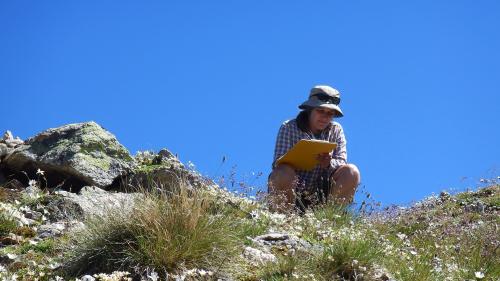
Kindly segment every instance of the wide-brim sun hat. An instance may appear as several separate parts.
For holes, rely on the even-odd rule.
[[[339,106],[340,100],[340,95],[339,91],[329,86],[325,85],[317,85],[312,88],[310,92],[308,100],[307,100],[300,105],[299,106],[300,109],[311,109],[315,108],[320,107],[331,109],[336,113],[334,117],[338,118],[343,116],[343,113]]]

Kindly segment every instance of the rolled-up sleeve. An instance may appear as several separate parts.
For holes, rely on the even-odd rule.
[[[277,159],[278,159],[292,148],[293,144],[292,135],[292,131],[288,123],[286,122],[281,125],[281,126],[278,132],[275,148],[273,161],[272,168],[275,168],[275,164]]]
[[[330,172],[334,172],[337,168],[343,165],[347,164],[347,157],[346,140],[343,129],[340,124],[337,123],[335,127],[335,131],[333,135],[333,141],[338,144],[337,145],[336,149],[333,151],[332,155],[331,164],[329,168]]]

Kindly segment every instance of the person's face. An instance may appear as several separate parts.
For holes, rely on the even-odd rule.
[[[331,109],[318,107],[313,109],[309,117],[309,126],[312,132],[314,133],[318,133],[325,129],[330,123],[332,119],[334,116],[335,112]]]

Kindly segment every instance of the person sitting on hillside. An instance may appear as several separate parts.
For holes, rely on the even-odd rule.
[[[274,154],[273,169],[268,179],[268,191],[270,196],[272,209],[280,211],[287,211],[294,207],[303,212],[308,206],[323,202],[331,198],[335,203],[346,204],[351,203],[356,189],[360,181],[360,172],[355,165],[347,163],[346,141],[342,127],[338,122],[333,121],[334,117],[342,117],[343,114],[339,106],[340,100],[340,92],[330,86],[318,85],[311,89],[308,100],[298,106],[301,110],[295,119],[285,121],[281,126],[278,132]],[[311,139],[324,140],[336,143],[338,147],[331,153],[325,153],[317,156],[318,164],[312,171],[297,170],[287,164],[276,165],[276,161],[296,144],[300,139]]]

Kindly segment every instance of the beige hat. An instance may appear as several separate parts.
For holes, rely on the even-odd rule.
[[[331,109],[335,111],[335,117],[342,117],[343,113],[338,105],[340,102],[340,95],[339,91],[329,86],[323,85],[317,85],[312,88],[309,95],[309,99],[301,104],[299,107],[301,109],[306,109],[311,108],[322,107]]]

